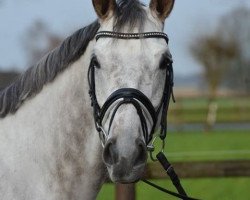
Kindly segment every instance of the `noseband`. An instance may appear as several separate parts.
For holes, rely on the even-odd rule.
[[[110,121],[109,126],[109,130],[111,126],[116,113],[120,106],[124,104],[132,104],[135,108],[140,119],[142,129],[146,144],[148,145],[152,139],[154,134],[159,115],[161,112],[160,131],[160,137],[163,141],[165,139],[167,131],[167,114],[169,103],[170,98],[173,93],[173,77],[172,58],[169,58],[166,63],[166,71],[165,84],[163,94],[158,108],[154,108],[150,100],[140,91],[136,89],[132,88],[122,88],[115,91],[110,95],[102,107],[100,107],[96,96],[95,81],[95,69],[97,61],[95,57],[93,57],[90,63],[88,73],[89,90],[89,94],[91,99],[91,104],[93,108],[93,112],[96,129],[99,133],[102,144],[104,145],[107,139],[109,132],[105,131],[102,124],[104,117],[111,106],[116,102],[118,103],[113,110]],[[103,38],[107,38],[126,39],[124,40],[133,39],[162,38],[168,43],[169,40],[167,35],[162,32],[131,33],[121,33],[105,31],[101,31],[96,34],[96,40]],[[149,131],[145,115],[145,111],[149,114],[152,120],[152,127]]]

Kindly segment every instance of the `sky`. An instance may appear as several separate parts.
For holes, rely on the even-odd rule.
[[[43,21],[53,33],[65,37],[73,33],[78,29],[87,25],[96,19],[96,15],[92,6],[92,1],[88,0],[72,0],[68,1],[62,0],[0,0],[0,69],[7,70],[14,68],[18,70],[24,70],[29,67],[27,64],[27,55],[24,48],[23,41],[28,28],[37,20]],[[200,73],[202,68],[199,65],[192,57],[189,51],[190,44],[200,35],[214,32],[221,17],[237,7],[244,6],[250,7],[250,0],[176,0],[175,6],[173,12],[166,21],[165,32],[169,35],[170,41],[170,48],[174,58],[174,69],[176,74],[185,76]],[[147,5],[149,1],[144,1]]]

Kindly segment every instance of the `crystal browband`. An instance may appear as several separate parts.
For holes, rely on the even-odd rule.
[[[161,38],[165,39],[168,44],[168,40],[169,41],[167,34],[166,34],[162,32],[153,32],[135,33],[123,33],[107,31],[101,31],[96,34],[96,40],[98,40],[100,38],[109,38],[126,39],[137,39],[154,38]]]

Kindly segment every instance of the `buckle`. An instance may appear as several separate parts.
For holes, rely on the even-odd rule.
[[[156,135],[153,139],[151,143],[148,146],[147,144],[147,149],[149,152],[151,160],[155,162],[158,161],[158,160],[154,154],[155,149],[155,145],[158,141],[159,139],[161,143],[160,151],[156,153],[156,155],[160,152],[164,153],[165,145],[165,140],[162,140],[160,136],[161,135]]]

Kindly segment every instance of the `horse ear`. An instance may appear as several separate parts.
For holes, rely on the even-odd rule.
[[[163,21],[169,16],[173,8],[175,1],[176,0],[151,0],[150,4],[149,6],[152,12],[156,14],[159,19]]]
[[[116,4],[116,0],[92,0],[93,5],[98,17],[103,20],[107,18],[108,17],[110,13],[114,12],[114,11]]]

